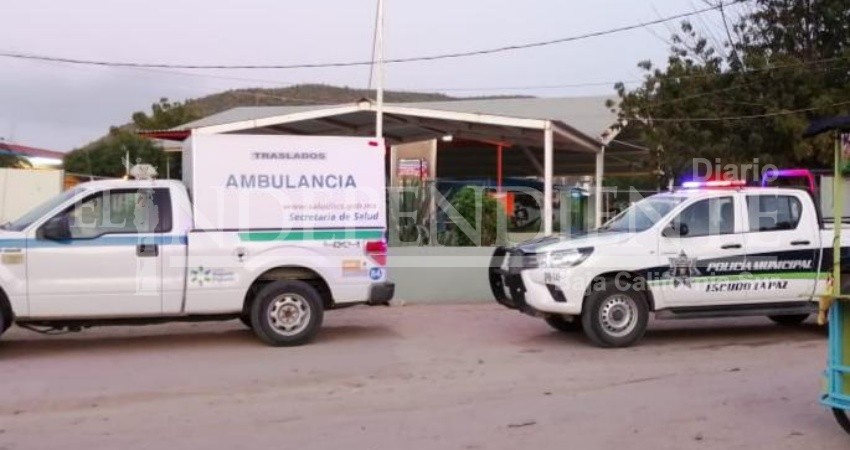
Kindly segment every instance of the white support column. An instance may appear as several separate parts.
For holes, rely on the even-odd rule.
[[[383,138],[384,124],[384,116],[383,112],[384,106],[384,45],[383,41],[384,29],[384,13],[383,0],[378,0],[376,25],[375,54],[377,58],[377,62],[375,68],[377,77],[376,100],[376,136],[379,140]]]
[[[602,187],[602,183],[604,171],[604,163],[605,147],[603,144],[596,153],[595,176],[595,225],[598,229],[602,224],[602,208],[603,204]]]
[[[547,235],[552,233],[553,229],[553,167],[554,163],[553,158],[553,130],[551,122],[547,122],[544,131],[544,186],[543,217],[544,233]]]

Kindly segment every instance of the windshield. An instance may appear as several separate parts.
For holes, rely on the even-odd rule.
[[[635,203],[625,210],[600,227],[600,231],[623,232],[638,232],[647,230],[668,214],[678,205],[684,201],[686,197],[682,197],[667,195],[658,195],[649,197]]]
[[[36,207],[17,219],[2,226],[2,229],[13,231],[22,231],[34,222],[54,209],[85,190],[83,187],[75,187],[57,196],[53,197]]]

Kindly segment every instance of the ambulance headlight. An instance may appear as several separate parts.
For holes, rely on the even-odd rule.
[[[583,262],[593,251],[593,247],[584,247],[586,248],[559,250],[538,254],[538,266],[542,268],[567,268],[575,266]]]

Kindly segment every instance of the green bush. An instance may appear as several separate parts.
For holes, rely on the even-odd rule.
[[[391,210],[391,222],[396,227],[397,241],[392,245],[428,245],[430,240],[428,233],[428,228],[430,221],[430,188],[427,184],[415,179],[408,179],[401,182],[401,189],[397,192],[390,190],[391,195],[397,195],[397,203]],[[402,217],[403,212],[405,214],[416,213],[415,218],[406,215]]]
[[[495,199],[479,188],[465,187],[452,197],[450,202],[455,211],[450,211],[449,217],[453,223],[451,243],[458,246],[491,246],[505,241],[504,230],[506,218],[502,205]]]

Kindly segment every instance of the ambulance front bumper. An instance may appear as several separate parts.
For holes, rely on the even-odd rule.
[[[503,306],[534,316],[542,316],[550,314],[560,314],[575,315],[580,314],[583,298],[583,290],[563,289],[571,283],[564,283],[570,276],[570,271],[566,269],[546,269],[537,267],[535,255],[523,253],[521,250],[498,247],[493,255],[488,270],[488,276],[490,287],[496,301]]]

